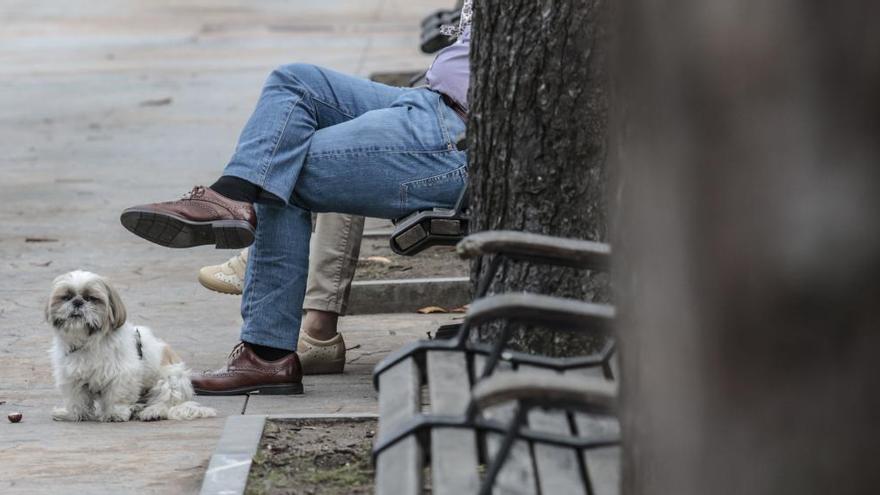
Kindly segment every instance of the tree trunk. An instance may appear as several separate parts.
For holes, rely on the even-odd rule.
[[[626,30],[621,54],[632,133],[626,144],[618,186],[623,199],[622,225],[615,232],[615,246],[624,248],[617,279],[624,321],[620,323],[625,451],[624,493],[633,495],[818,494],[866,494],[880,491],[880,358],[880,138],[880,30],[875,26],[879,4],[866,0],[836,2],[695,0],[668,2],[626,0],[621,11]]]
[[[472,231],[504,229],[526,231],[589,240],[606,239],[605,174],[608,102],[602,22],[603,2],[599,0],[476,0],[471,60],[471,115],[469,125],[470,202],[473,216]],[[606,298],[607,276],[519,263],[503,267],[493,284],[494,292],[529,291],[593,300]],[[519,346],[537,352],[558,354],[556,348],[570,347],[568,337],[547,338],[546,334],[535,333],[518,337]],[[474,266],[472,271],[475,281],[486,266]],[[572,350],[583,353],[583,344]]]

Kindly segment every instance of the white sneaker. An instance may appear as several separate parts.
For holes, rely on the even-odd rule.
[[[247,263],[248,249],[244,249],[238,255],[234,256],[224,263],[219,265],[207,266],[200,269],[198,277],[199,281],[204,287],[217,292],[234,295],[241,295],[243,288]]]

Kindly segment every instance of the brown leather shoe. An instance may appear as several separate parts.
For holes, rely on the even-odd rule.
[[[124,210],[121,216],[121,221],[124,227],[133,233],[147,240],[166,247],[183,248],[209,244],[215,244],[218,249],[238,249],[246,247],[253,243],[257,221],[253,206],[249,203],[232,200],[221,195],[206,187],[197,186],[180,200],[136,206]]]
[[[259,358],[248,345],[242,342],[234,348],[225,367],[219,370],[191,376],[191,380],[195,393],[201,395],[240,395],[248,393],[256,393],[268,395],[290,395],[303,394],[302,369],[296,352],[276,361],[266,361]]]

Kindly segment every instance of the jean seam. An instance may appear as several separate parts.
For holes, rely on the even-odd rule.
[[[405,206],[407,202],[407,189],[404,183],[401,183],[399,187],[399,201],[398,210],[402,212],[406,210]]]
[[[355,119],[354,115],[334,104],[332,104],[322,99],[321,95],[316,94],[307,83],[304,82],[301,78],[294,74],[291,74],[291,77],[298,82],[299,82],[311,99],[328,106],[338,111],[350,119]],[[326,74],[319,70],[320,77],[327,80]]]
[[[468,168],[468,164],[466,164],[451,171],[421,179],[417,179],[401,183],[400,186],[400,193],[401,199],[400,210],[404,211],[407,210],[408,194],[410,188],[420,184],[420,183],[431,184],[428,182],[432,179],[448,177],[450,178],[446,180],[436,180],[435,183],[444,183],[455,178],[460,178],[464,180],[465,184],[467,183],[466,172]]]
[[[446,120],[443,114],[443,107],[445,104],[442,97],[437,93],[438,98],[437,99],[436,115],[443,134],[443,139],[445,140],[446,148],[451,149],[452,145],[452,141],[449,135],[448,129],[446,124]]]
[[[311,160],[332,157],[338,157],[362,155],[391,154],[427,154],[450,153],[458,152],[455,150],[451,150],[447,148],[432,150],[361,150],[355,151],[355,150],[339,152],[329,152],[313,154],[308,154],[307,159]]]
[[[290,72],[285,74],[298,84],[301,90],[311,99],[334,109],[351,119],[355,118],[353,115],[334,104],[332,104],[324,100],[316,93],[312,90],[308,83],[294,73]],[[322,72],[320,76],[326,78],[326,77]]]
[[[339,107],[335,105],[325,101],[312,94],[310,90],[306,90],[309,94],[311,98],[315,101],[333,109],[337,111],[345,116],[350,119],[354,119],[355,117]]]
[[[258,263],[253,263],[251,259],[248,259],[248,269],[251,271],[250,284],[249,288],[245,283],[245,287],[247,290],[247,298],[244,304],[247,309],[249,314],[252,306],[252,301],[256,290]],[[254,244],[255,246],[261,236],[261,232],[260,229],[256,229],[255,233]],[[252,318],[248,318],[246,322],[247,328],[243,328],[242,334],[246,330],[250,330]],[[253,257],[253,249],[249,253],[249,257]]]
[[[419,185],[422,183],[428,183],[434,179],[438,179],[433,182],[446,182],[444,181],[438,180],[447,177],[464,177],[464,172],[467,168],[466,164],[455,169],[428,177],[410,180],[400,184],[403,186],[412,186]]]
[[[274,137],[274,141],[272,144],[272,152],[264,160],[261,173],[261,185],[265,184],[271,167],[272,162],[277,154],[281,139],[288,125],[291,116],[295,107],[302,101],[304,97],[301,94],[298,99],[289,104],[283,124]]]
[[[408,200],[408,188],[407,186],[415,182],[445,175],[468,169],[468,165],[466,161],[465,164],[451,171],[440,174],[423,179],[416,179],[400,183],[399,188],[398,209],[401,211],[405,211]],[[454,150],[445,150],[434,152],[432,153],[457,153],[460,151]],[[459,175],[464,177],[464,173]]]

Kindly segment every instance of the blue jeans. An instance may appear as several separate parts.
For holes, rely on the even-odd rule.
[[[296,351],[307,277],[312,212],[333,212],[394,219],[425,208],[452,207],[467,179],[466,151],[458,151],[453,143],[466,130],[464,121],[443,102],[439,94],[425,88],[396,88],[305,64],[293,64],[280,67],[269,76],[254,112],[242,132],[234,154],[223,173],[249,181],[281,199],[283,203],[259,202],[256,206],[258,223],[255,242],[250,252],[242,301],[242,341]]]

